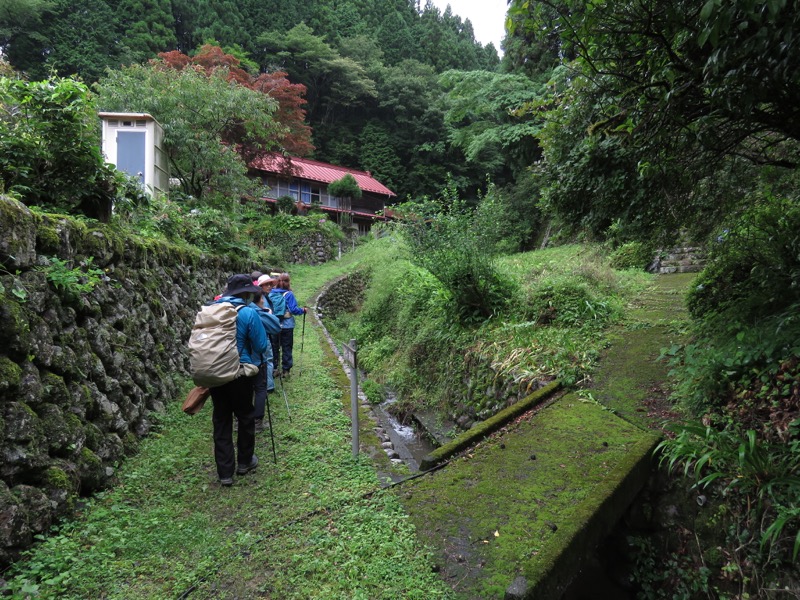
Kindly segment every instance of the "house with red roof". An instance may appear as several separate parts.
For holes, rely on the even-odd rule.
[[[265,201],[274,203],[282,196],[291,196],[301,211],[308,210],[313,205],[331,214],[337,222],[342,222],[345,215],[352,219],[352,223],[358,227],[360,233],[367,233],[374,222],[385,220],[386,204],[392,202],[396,195],[368,172],[351,169],[314,160],[296,157],[287,157],[277,153],[266,153],[251,161],[250,168],[253,175],[260,178],[264,185],[269,188]],[[362,192],[361,199],[347,199],[331,196],[328,191],[329,184],[340,179],[348,173],[354,177]]]

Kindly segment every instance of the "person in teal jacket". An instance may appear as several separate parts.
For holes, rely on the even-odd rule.
[[[254,383],[255,428],[257,433],[264,430],[263,420],[265,412],[267,397],[270,389],[274,389],[274,384],[270,387],[272,358],[272,353],[270,340],[271,335],[280,333],[281,329],[279,320],[268,307],[263,292],[259,290],[250,306],[254,308],[258,314],[267,335],[267,348]]]
[[[287,312],[285,317],[281,323],[281,331],[279,335],[279,339],[280,351],[273,353],[276,371],[280,360],[280,364],[282,371],[282,376],[288,376],[293,366],[293,340],[295,324],[294,316],[305,315],[307,312],[307,308],[299,306],[291,289],[290,277],[288,273],[282,273],[278,278],[278,283],[271,293],[271,295],[277,294],[285,299]]]
[[[253,402],[253,387],[256,375],[239,377],[221,386],[211,388],[210,392],[213,404],[212,417],[215,461],[220,484],[224,486],[232,486],[234,471],[241,476],[258,466],[258,457],[254,454],[255,442],[255,408]],[[229,278],[226,289],[216,303],[227,302],[235,306],[243,306],[238,310],[236,339],[240,362],[261,367],[267,348],[267,337],[261,319],[255,309],[249,306],[255,294],[261,290],[253,284],[249,275],[237,274]],[[235,415],[238,425],[236,452],[233,443],[233,419]]]

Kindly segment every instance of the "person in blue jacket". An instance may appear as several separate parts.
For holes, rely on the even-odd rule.
[[[273,289],[272,294],[279,294],[285,299],[286,303],[287,315],[281,323],[281,331],[279,335],[280,351],[280,364],[282,371],[281,376],[288,376],[293,366],[293,342],[295,323],[294,316],[305,315],[307,312],[307,308],[299,306],[291,289],[290,278],[288,273],[281,273],[278,279],[277,286]],[[277,357],[276,359],[275,368],[278,368]]]
[[[257,375],[254,384],[255,430],[259,432],[264,430],[263,421],[268,393],[273,386],[269,385],[271,377],[272,353],[270,339],[270,335],[280,333],[281,329],[279,320],[268,307],[261,289],[255,296],[250,306],[257,311],[267,335],[267,350],[264,355]]]
[[[257,375],[249,376],[244,375],[221,386],[212,388],[210,392],[213,404],[212,417],[215,461],[220,484],[226,486],[233,485],[234,469],[237,475],[243,475],[254,469],[259,462],[255,452],[255,408],[253,402],[253,386]],[[235,306],[243,306],[238,311],[236,326],[236,339],[240,362],[260,367],[267,349],[267,341],[264,326],[256,310],[248,305],[260,289],[252,284],[252,280],[248,274],[238,274],[230,277],[218,303],[227,302]],[[235,454],[233,440],[233,416],[239,422]]]

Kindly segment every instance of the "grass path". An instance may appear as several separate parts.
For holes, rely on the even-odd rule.
[[[226,489],[218,485],[213,461],[209,404],[194,418],[181,413],[179,399],[170,404],[157,433],[142,442],[140,453],[119,468],[119,482],[113,489],[88,502],[76,520],[64,524],[5,576],[14,598],[104,599],[165,598],[385,599],[450,597],[449,590],[431,569],[431,563],[395,495],[381,489],[370,459],[362,455],[357,461],[351,456],[350,421],[344,410],[340,368],[327,349],[320,330],[308,318],[300,357],[300,328],[296,332],[296,369],[285,387],[291,410],[291,421],[280,393],[270,396],[278,462],[273,464],[269,433],[259,434],[256,451],[261,461],[258,468]],[[304,302],[324,282],[352,267],[355,257],[321,269],[299,268],[292,273],[298,298]]]

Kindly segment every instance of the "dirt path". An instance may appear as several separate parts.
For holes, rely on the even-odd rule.
[[[651,453],[659,437],[656,430],[669,411],[665,383],[668,366],[658,359],[662,348],[679,339],[688,323],[682,300],[692,275],[659,276],[653,287],[632,306],[628,320],[610,334],[611,342],[590,389],[566,394],[547,405],[524,415],[437,472],[403,485],[398,493],[421,538],[431,547],[441,577],[451,586],[458,598],[559,597],[578,569],[583,556],[611,529],[643,484],[649,472]]]

